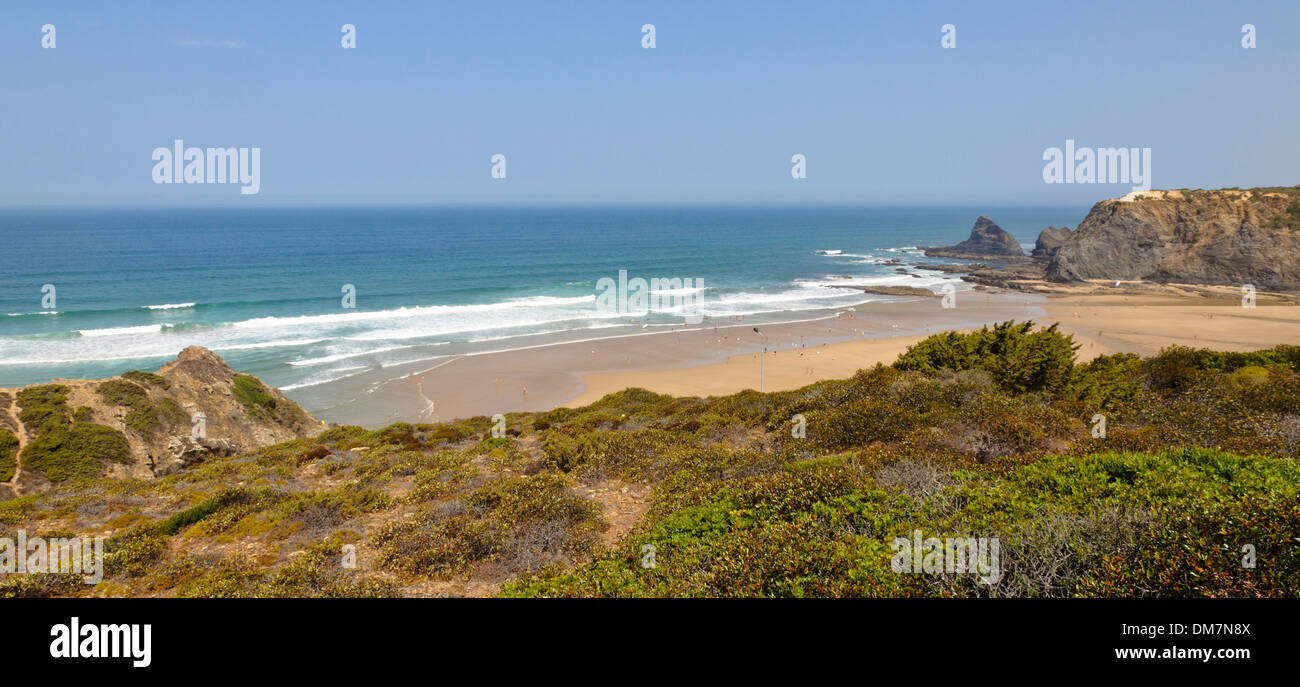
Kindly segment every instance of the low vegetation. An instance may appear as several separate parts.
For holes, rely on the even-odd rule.
[[[284,423],[288,423],[300,418],[300,409],[292,403],[284,404],[278,403],[277,399],[257,378],[250,375],[237,374],[233,377],[232,392],[250,418],[257,419],[269,419]]]
[[[0,428],[0,482],[6,482],[13,478],[17,465],[17,457],[19,445],[19,440],[14,434],[6,429]]]
[[[102,476],[108,463],[128,463],[132,461],[129,445],[122,433],[110,427],[92,423],[87,413],[72,410],[67,404],[68,390],[67,386],[51,384],[25,388],[16,394],[21,410],[19,417],[29,433],[34,435],[23,448],[19,456],[22,468],[40,474],[51,482],[57,483],[76,478],[92,478]]]
[[[158,480],[114,479],[72,471],[50,492],[0,503],[0,531],[108,533],[106,580],[94,587],[60,576],[10,576],[0,581],[0,595],[343,596],[449,595],[580,596],[1294,596],[1300,587],[1300,463],[1300,346],[1237,354],[1173,347],[1151,358],[1115,354],[1077,365],[1070,336],[1024,323],[1007,323],[975,332],[930,336],[891,364],[782,393],[745,392],[717,398],[676,398],[630,388],[585,407],[508,415],[506,436],[493,437],[488,417],[438,424],[397,424],[375,431],[349,426],[237,456],[213,458]],[[1000,542],[997,579],[951,570],[896,571],[896,538],[975,538]],[[66,436],[79,426],[54,386],[29,394],[46,436]],[[253,412],[274,412],[261,387],[237,383],[241,400]],[[138,393],[115,385],[106,392],[133,399]],[[147,392],[147,381],[126,381]]]
[[[159,374],[135,370],[125,372],[120,376],[125,379],[134,382],[142,386],[154,386],[165,390],[170,388],[170,382]]]
[[[96,392],[105,403],[124,407],[129,409],[123,421],[127,427],[142,437],[147,438],[174,431],[178,428],[189,426],[189,415],[172,399],[164,397],[154,401],[143,386],[123,379],[110,379],[99,384],[96,388]],[[138,373],[136,379],[143,379],[138,375],[146,375],[150,373]]]

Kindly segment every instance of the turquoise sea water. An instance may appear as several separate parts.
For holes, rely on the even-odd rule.
[[[288,393],[384,367],[461,352],[510,348],[515,337],[546,332],[561,337],[588,338],[629,325],[629,317],[596,312],[595,285],[604,276],[702,278],[700,301],[707,323],[744,315],[747,320],[790,320],[878,299],[836,284],[898,284],[936,288],[955,276],[923,271],[920,278],[899,274],[889,260],[918,261],[916,246],[950,244],[965,239],[977,215],[988,215],[1029,248],[1044,226],[1077,225],[1088,208],[642,207],[502,207],[0,210],[0,387],[36,383],[59,377],[103,377],[131,369],[153,370],[190,344],[213,348],[237,369],[257,375]],[[650,327],[680,322],[680,318],[658,312],[635,320]],[[355,308],[343,308],[344,284],[355,286]],[[54,308],[43,308],[43,285],[54,284]]]

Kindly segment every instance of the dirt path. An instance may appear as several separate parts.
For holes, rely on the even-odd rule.
[[[23,496],[20,484],[22,474],[22,465],[19,459],[23,448],[28,444],[28,437],[23,424],[18,417],[20,410],[16,398],[5,411],[12,421],[12,426],[17,429],[14,433],[18,440],[18,448],[15,454],[15,470],[12,479],[8,482],[0,484],[8,484],[16,496]]]
[[[612,547],[639,522],[649,506],[649,497],[652,487],[641,484],[627,484],[617,480],[609,480],[591,485],[581,485],[576,488],[577,492],[601,505],[604,518],[608,526],[601,535],[602,543],[607,547]]]

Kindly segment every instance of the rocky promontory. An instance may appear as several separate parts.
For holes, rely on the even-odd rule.
[[[294,439],[315,436],[324,426],[278,390],[249,375],[239,374],[210,350],[192,345],[155,372],[132,371],[104,380],[62,380],[16,389],[0,389],[0,500],[46,489],[52,483],[105,476],[151,478],[173,473],[214,455],[228,455]]]
[[[924,253],[927,257],[941,257],[999,261],[1003,262],[1024,260],[1025,256],[1019,243],[1008,233],[987,217],[981,216],[976,220],[968,239],[952,246],[936,247],[923,247]]]
[[[1049,281],[1068,282],[1094,279],[1216,285],[1252,285],[1259,289],[1290,291],[1300,290],[1300,186],[1246,189],[1146,191],[1097,203],[1074,233],[1057,249],[1045,271]]]

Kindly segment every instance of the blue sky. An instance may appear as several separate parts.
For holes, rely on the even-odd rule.
[[[1129,191],[1121,185],[1049,185],[1042,182],[1043,151],[1070,138],[1082,146],[1151,147],[1154,188],[1300,184],[1300,2],[805,2],[324,2],[109,3],[95,2],[7,2],[0,11],[0,151],[0,205],[147,204],[638,202],[994,203],[1055,204],[1090,202]],[[261,194],[242,197],[235,186],[153,185],[151,152],[179,138],[197,146],[256,146],[262,149]],[[507,154],[507,180],[491,180],[489,158]],[[790,157],[806,154],[809,178],[792,180]],[[357,26],[357,49],[340,47],[340,26]],[[1256,25],[1258,48],[1241,48],[1241,25]],[[57,48],[41,49],[41,25],[56,25]],[[655,23],[657,48],[642,49],[640,26]],[[957,48],[941,49],[941,25],[957,27]]]

